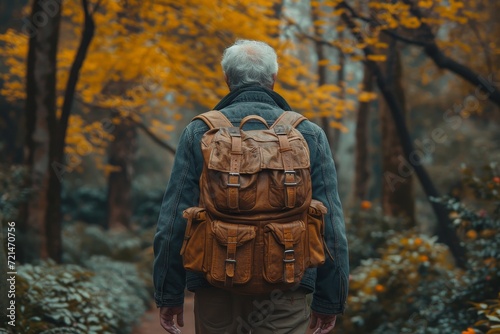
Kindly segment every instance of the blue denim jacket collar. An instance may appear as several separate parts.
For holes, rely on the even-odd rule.
[[[237,96],[231,105],[233,105],[237,103],[246,102],[256,102],[265,103],[271,105],[271,106],[279,108],[279,107],[275,101],[265,93],[263,92],[258,92],[248,91],[250,92],[245,92]]]

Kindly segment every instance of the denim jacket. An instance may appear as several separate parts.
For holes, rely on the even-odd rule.
[[[186,127],[181,136],[169,182],[164,196],[154,240],[154,258],[153,279],[155,290],[155,300],[157,307],[183,305],[185,288],[191,291],[210,285],[201,274],[187,271],[183,268],[180,252],[186,224],[182,214],[185,209],[192,206],[198,206],[199,198],[199,179],[202,171],[203,163],[200,142],[202,136],[209,128],[203,121],[195,120]],[[348,250],[343,213],[338,193],[336,171],[330,148],[323,130],[311,121],[303,121],[297,128],[305,138],[310,150],[312,189],[312,197],[322,202],[329,209],[325,219],[325,240],[334,261],[327,254],[325,264],[319,267],[307,270],[301,282],[302,287],[314,293],[311,308],[318,313],[327,314],[339,314],[344,312],[348,289]],[[241,119],[248,115],[258,115],[263,117],[271,126],[283,111],[266,93],[252,91],[241,94],[228,106],[220,110],[235,126],[239,126]],[[264,126],[256,122],[249,122],[244,129],[255,129]]]

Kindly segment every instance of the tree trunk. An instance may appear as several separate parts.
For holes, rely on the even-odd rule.
[[[136,124],[124,117],[117,125],[113,133],[114,139],[111,143],[109,149],[109,159],[108,163],[118,169],[110,172],[108,180],[108,194],[107,201],[108,213],[107,228],[116,228],[123,227],[129,229],[132,215],[132,188],[133,162],[136,149],[137,132],[137,128]],[[114,117],[119,117],[118,113],[115,113]]]
[[[0,126],[0,163],[5,163],[9,165],[18,164],[22,164],[24,159],[23,145],[25,144],[25,139],[26,135],[24,130],[25,126],[20,127],[19,125],[25,123],[25,114],[22,107],[16,103],[15,105],[8,102],[2,97],[0,97],[0,118],[3,122]],[[0,78],[0,86],[4,85],[3,82]]]
[[[56,261],[60,262],[62,254],[61,228],[62,224],[61,203],[62,178],[63,173],[59,166],[64,166],[64,154],[66,134],[75,92],[80,70],[83,65],[89,47],[94,35],[95,25],[89,9],[88,0],[82,0],[82,6],[84,13],[84,27],[81,41],[74,60],[70,70],[65,92],[61,116],[58,123],[55,114],[49,115],[50,133],[50,148],[49,152],[50,156],[51,166],[47,195],[49,199],[45,220],[47,238],[51,241],[48,245],[49,256]]]
[[[323,45],[320,41],[322,38],[322,34],[319,28],[319,26],[314,23],[319,20],[319,15],[318,11],[320,10],[319,6],[315,7],[311,6],[311,17],[313,24],[314,32],[314,36],[318,39],[314,43],[314,45],[317,57],[317,65],[318,87],[325,85],[327,82],[327,64],[322,63],[326,58],[325,51]],[[326,137],[331,148],[333,139],[332,138],[330,126],[330,117],[327,115],[323,116],[320,116],[321,121],[321,125],[326,135]]]
[[[409,175],[399,182],[394,184],[389,176],[394,175],[398,175],[401,163],[400,158],[404,155],[397,129],[388,106],[383,99],[380,99],[380,109],[382,141],[382,166],[383,170],[382,205],[383,211],[386,216],[403,218],[408,229],[415,225],[415,209],[413,189],[413,175]],[[389,89],[393,91],[402,114],[403,118],[407,112],[405,104],[405,96],[401,81],[403,76],[400,53],[394,40],[384,37],[381,40],[389,44],[387,55],[387,61],[380,67],[385,67],[385,71],[386,83]]]
[[[27,93],[26,108],[26,134],[25,163],[29,166],[31,175],[29,185],[34,191],[24,210],[24,216],[19,225],[19,230],[26,240],[22,243],[26,246],[19,249],[19,260],[24,261],[31,261],[38,258],[45,258],[49,256],[45,222],[48,206],[47,192],[49,179],[49,155],[50,137],[49,130],[52,126],[48,123],[54,119],[56,110],[56,59],[60,22],[60,7],[50,16],[42,7],[41,1],[34,1],[29,21],[34,25],[38,22],[35,18],[45,15],[46,21],[34,30],[30,37],[27,64],[26,89]]]
[[[345,101],[345,87],[346,57],[342,50],[338,50],[339,64],[340,67],[338,72],[337,83],[341,90],[339,95],[339,99]],[[332,152],[337,152],[339,148],[340,140],[341,134],[342,136],[342,131],[338,128],[333,128],[333,134],[332,138],[333,142],[330,145],[332,149]],[[339,32],[338,38],[341,40],[344,38],[344,32],[343,30]],[[340,163],[337,159],[336,163],[337,173],[340,168]],[[335,121],[342,124],[343,118],[342,116]]]
[[[354,194],[355,202],[366,200],[368,193],[368,185],[370,174],[368,166],[369,149],[368,148],[369,143],[368,138],[369,129],[368,125],[370,106],[370,102],[360,102],[359,105],[357,118],[355,135],[356,139],[355,160],[355,175]],[[368,92],[373,92],[373,76],[369,68],[365,65],[364,70],[363,91]]]
[[[367,60],[366,62],[375,76],[378,87],[383,96],[391,112],[404,151],[404,155],[402,163],[403,169],[397,175],[393,175],[394,181],[390,182],[402,182],[405,175],[416,173],[417,176],[430,202],[438,221],[437,232],[438,240],[443,243],[449,246],[458,266],[464,267],[465,261],[465,253],[460,241],[452,227],[450,219],[448,215],[448,211],[442,204],[431,201],[432,197],[440,197],[440,194],[435,187],[421,161],[416,156],[417,152],[413,145],[412,140],[405,123],[403,114],[397,98],[395,94],[387,85],[386,78],[377,63]],[[342,12],[341,17],[348,27],[359,43],[364,43],[363,37],[356,25],[348,14]],[[362,49],[366,57],[374,54],[370,47],[366,46]],[[346,6],[343,3],[336,8],[342,8]]]

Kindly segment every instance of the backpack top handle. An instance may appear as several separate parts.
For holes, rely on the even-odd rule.
[[[251,115],[244,117],[241,121],[239,128],[242,129],[245,123],[251,120],[257,120],[264,124],[268,130],[269,128],[269,127],[266,120],[260,116],[256,115]]]

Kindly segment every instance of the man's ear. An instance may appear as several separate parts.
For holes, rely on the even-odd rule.
[[[228,78],[226,74],[224,72],[224,79],[229,90],[231,90],[230,87],[229,79]]]
[[[272,78],[273,80],[272,84],[270,88],[272,90],[274,90],[274,85],[276,81],[277,77],[277,76],[276,72],[275,74],[272,74]]]

